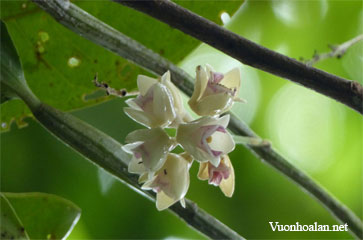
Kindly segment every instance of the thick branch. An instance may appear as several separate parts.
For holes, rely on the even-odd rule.
[[[167,70],[171,70],[172,81],[185,93],[190,96],[193,90],[192,79],[188,74],[165,59],[133,40],[93,17],[76,6],[71,4],[65,7],[62,0],[46,1],[48,0],[32,0],[54,17],[61,23],[75,32],[86,38],[127,59],[133,61],[137,64],[154,73],[161,75]],[[362,236],[363,228],[359,218],[320,186],[317,184],[303,172],[292,165],[272,148],[265,145],[258,147],[248,147],[255,153],[257,157],[263,160],[295,182],[315,197],[338,219],[342,222],[347,223],[350,230],[357,236]],[[232,114],[231,121],[228,127],[235,133],[243,136],[258,137],[250,128],[239,120]]]
[[[331,51],[329,52],[318,54],[319,53],[315,52],[313,58],[305,63],[310,66],[311,66],[319,62],[329,58],[340,58],[344,55],[347,50],[355,44],[362,40],[363,40],[363,34],[360,35],[343,43],[339,45],[329,45],[329,46],[331,49]]]
[[[168,0],[150,0],[146,1],[130,0],[112,0],[145,13],[206,43],[216,48],[245,64],[287,79],[316,91],[343,103],[362,114],[363,114],[363,88],[359,83],[342,78],[312,67],[261,46],[238,35],[188,10],[183,8]]]

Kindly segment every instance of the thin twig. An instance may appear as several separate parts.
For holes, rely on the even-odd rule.
[[[146,1],[120,0],[112,0],[119,3],[145,13],[177,29],[218,49],[245,64],[287,79],[316,91],[343,103],[360,113],[363,114],[363,87],[357,82],[348,80],[309,66],[296,60],[283,55],[268,49],[238,35],[168,0],[150,0]]]
[[[233,135],[233,137],[235,144],[239,144],[248,146],[261,147],[271,147],[271,142],[265,139],[263,139],[255,137],[250,137],[237,135]]]
[[[165,59],[143,46],[135,40],[131,39],[90,15],[71,3],[66,8],[62,0],[55,0],[51,1],[43,0],[32,0],[46,11],[52,15],[56,20],[80,35],[102,46],[120,56],[132,61],[150,71],[161,76],[165,71],[170,70],[173,83],[179,87],[186,95],[191,96],[193,89],[192,78],[184,71]],[[340,221],[348,224],[350,231],[358,237],[362,236],[363,230],[362,224],[358,217],[350,210],[314,181],[302,171],[294,167],[283,157],[271,147],[265,146],[261,147],[249,146],[252,152],[259,158],[263,160],[303,188],[317,199]],[[249,127],[232,114],[229,128],[237,135],[259,138]],[[192,220],[189,224],[195,224]]]
[[[328,45],[331,49],[331,51],[329,52],[318,54],[315,50],[315,52],[312,59],[306,62],[307,65],[311,66],[319,62],[329,58],[335,58],[335,57],[339,59],[340,58],[344,55],[347,50],[355,44],[362,40],[363,40],[363,34],[356,36],[356,37],[345,42],[339,45]]]
[[[131,96],[136,95],[139,93],[137,92],[128,92],[125,88],[118,90],[115,89],[109,86],[107,83],[103,82],[99,82],[98,79],[98,73],[96,73],[95,78],[94,76],[93,82],[95,86],[101,89],[104,89],[107,95],[111,95],[116,96],[122,98],[127,96]]]

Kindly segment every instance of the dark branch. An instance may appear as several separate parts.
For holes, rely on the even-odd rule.
[[[360,84],[328,73],[310,66],[261,46],[234,33],[188,10],[183,8],[172,2],[167,0],[150,0],[146,1],[130,0],[112,0],[145,13],[185,33],[218,49],[245,64],[251,66],[292,81],[321,93],[343,103],[362,114],[363,114],[363,89]]]

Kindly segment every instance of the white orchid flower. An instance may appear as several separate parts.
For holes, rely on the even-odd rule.
[[[200,164],[200,166],[198,174],[198,178],[202,180],[208,180],[209,184],[216,186],[219,186],[225,196],[230,197],[233,195],[235,186],[235,176],[233,167],[228,155],[226,155],[221,158],[221,161],[218,167],[213,166],[213,165],[208,162],[204,162]]]
[[[186,152],[192,156],[198,161],[202,162],[209,161],[216,167],[219,165],[221,156],[226,155],[234,149],[235,145],[234,141],[231,135],[227,132],[226,128],[229,122],[230,116],[226,115],[220,118],[214,117],[203,117],[197,120],[184,124],[180,124],[177,130],[176,139],[179,144],[183,147]]]
[[[181,122],[183,122],[183,120],[187,114],[183,106],[183,103],[178,89],[171,81],[170,71],[167,72],[157,79],[142,75],[138,75],[137,84],[140,93],[138,97],[125,101],[130,106],[124,109],[126,114],[136,121],[150,128],[157,127],[168,127],[166,126],[174,127]]]
[[[174,141],[167,135],[163,129],[159,128],[154,128],[152,129],[143,129],[134,131],[127,135],[125,140],[128,144],[123,146],[123,149],[127,152],[133,154],[133,159],[130,161],[128,171],[132,173],[142,174],[147,173],[151,174],[159,170],[164,163],[166,159],[167,155],[175,146]],[[142,176],[143,178],[146,176]]]
[[[176,117],[176,113],[174,107],[174,102],[173,95],[166,85],[161,83],[156,79],[141,75],[139,75],[137,81],[138,88],[140,93],[136,98],[128,99],[126,102],[129,107],[124,108],[125,113],[131,118],[137,122],[147,127],[153,128],[156,127],[165,127],[169,125],[173,122]]]
[[[225,74],[215,72],[210,65],[207,64],[205,68],[197,65],[196,72],[196,79],[193,94],[188,103],[192,110],[196,113],[201,116],[212,116],[223,113],[229,110],[232,106],[234,101],[238,101],[242,102],[245,100],[238,98],[240,88],[241,80],[241,74],[239,68],[235,68]]]
[[[171,153],[167,155],[167,159],[164,164],[161,168],[155,175],[152,179],[148,180],[142,187],[142,189],[155,191],[157,193],[156,200],[156,206],[159,211],[164,210],[178,201],[180,201],[185,208],[184,198],[186,194],[189,187],[190,180],[189,176],[189,172],[190,162],[186,160],[180,155]]]

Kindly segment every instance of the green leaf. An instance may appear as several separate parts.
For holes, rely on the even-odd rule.
[[[0,74],[1,86],[1,103],[5,102],[16,97],[15,92],[11,89],[18,89],[18,87],[25,84],[24,74],[22,70],[18,55],[15,49],[11,39],[6,28],[5,24],[1,20],[1,48],[0,52],[1,68]]]
[[[78,206],[71,202],[55,195],[42,193],[3,193],[13,207],[17,215],[24,225],[26,231],[31,239],[62,239],[70,233],[79,219],[81,210]]]
[[[27,1],[4,1],[1,8],[1,18],[6,24],[20,57],[27,82],[33,91],[42,101],[63,111],[67,111],[92,105],[110,98],[104,95],[94,94],[97,90],[92,83],[93,76],[98,73],[100,81],[103,81],[116,88],[125,88],[131,90],[136,87],[136,76],[145,72],[135,65],[109,52],[72,32],[61,25],[34,4]],[[137,40],[151,49],[174,62],[178,62],[200,43],[198,41],[176,30],[145,15],[110,1],[74,1],[83,9],[125,34]],[[220,15],[223,10],[231,14],[237,10],[242,1],[217,2],[206,2],[202,4],[191,1],[182,1],[178,3],[220,24]],[[9,101],[1,106],[1,122],[7,125],[15,118],[17,122],[30,114],[29,110],[22,104]]]
[[[29,239],[22,224],[16,214],[13,208],[9,202],[2,193],[1,195],[0,193],[0,211],[1,209],[0,218],[0,229],[1,239]]]
[[[1,87],[1,104],[2,104],[16,98],[21,97],[28,100],[28,104],[35,106],[40,103],[29,88],[26,82],[19,58],[16,50],[10,37],[7,29],[2,20],[1,23],[1,49],[0,53],[1,65],[0,77]],[[3,129],[8,127],[7,121],[2,121],[1,125]],[[9,111],[11,113],[16,113],[16,108],[10,108]],[[13,106],[17,106],[14,103]]]

